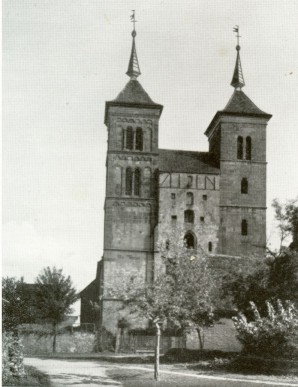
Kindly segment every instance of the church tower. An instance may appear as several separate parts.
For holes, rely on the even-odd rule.
[[[236,63],[231,84],[234,88],[233,94],[225,108],[216,113],[205,133],[208,137],[210,151],[220,168],[220,197],[219,201],[220,213],[220,221],[218,253],[244,256],[265,253],[266,243],[266,127],[271,115],[264,112],[255,105],[242,90],[245,85],[240,58],[239,33],[240,28],[236,27],[238,42],[236,48],[237,52]]]
[[[151,280],[153,275],[154,241],[154,228],[157,222],[157,186],[156,188],[158,161],[158,128],[159,120],[163,107],[152,100],[137,80],[140,72],[135,43],[136,32],[134,27],[132,34],[132,47],[127,73],[130,79],[116,99],[106,102],[105,113],[105,122],[108,132],[108,145],[106,165],[106,186],[104,232],[104,249],[102,273],[101,307],[102,313],[101,324],[111,332],[115,332],[119,318],[117,310],[117,302],[108,297],[107,289],[122,283],[136,273],[144,283]]]

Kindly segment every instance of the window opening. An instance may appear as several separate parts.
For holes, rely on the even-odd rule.
[[[238,136],[237,141],[237,159],[243,159],[243,138],[242,136]]]
[[[184,213],[184,221],[187,223],[194,223],[194,211],[192,210],[185,210]]]
[[[245,235],[244,236],[248,235],[248,227],[247,220],[243,219],[241,223],[241,235]]]
[[[137,128],[136,131],[136,150],[142,151],[143,149],[143,133],[142,128]]]
[[[126,171],[126,191],[125,189],[126,195],[132,195],[132,188],[133,174],[131,168],[127,168]]]
[[[127,129],[126,136],[126,149],[131,150],[133,149],[133,131],[132,127],[128,127]]]
[[[251,160],[252,144],[251,137],[247,136],[249,137],[246,137],[246,160]]]
[[[208,251],[211,252],[212,250],[212,242],[208,242]]]
[[[140,183],[141,178],[140,178],[141,176],[140,169],[137,168],[135,171],[134,182],[134,195],[139,196],[140,196]]]
[[[243,194],[247,194],[248,192],[248,179],[246,178],[242,178],[241,183],[241,193]]]
[[[203,196],[203,200],[206,201],[207,199],[207,195],[205,193]]]
[[[195,247],[195,239],[194,235],[190,232],[189,232],[185,234],[184,239],[184,243],[186,248],[190,249],[194,249]]]

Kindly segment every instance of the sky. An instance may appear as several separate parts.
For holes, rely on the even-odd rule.
[[[101,259],[103,248],[103,236],[105,181],[105,162],[107,146],[107,130],[103,123],[105,102],[115,98],[129,80],[126,74],[131,47],[131,10],[136,9],[137,51],[142,75],[138,79],[153,100],[164,106],[159,128],[159,144],[161,148],[208,151],[208,144],[204,132],[217,110],[223,110],[234,90],[230,85],[236,58],[236,40],[232,30],[234,25],[240,25],[241,60],[246,85],[243,90],[261,110],[274,115],[268,125],[267,159],[268,163],[267,204],[267,229],[268,243],[276,243],[271,202],[276,197],[282,201],[296,197],[298,193],[297,165],[298,161],[298,48],[296,40],[298,35],[298,1],[250,0],[143,1],[83,0],[3,0],[3,275],[23,277],[26,282],[33,282],[43,267],[55,265],[71,276],[79,291],[95,278],[96,264]]]

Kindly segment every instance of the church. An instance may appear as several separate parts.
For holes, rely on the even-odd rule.
[[[264,256],[266,240],[266,127],[271,115],[259,109],[242,90],[245,85],[241,64],[239,41],[236,47],[236,62],[231,84],[234,90],[224,109],[217,111],[205,131],[209,144],[209,152],[159,149],[159,124],[164,106],[153,101],[138,81],[140,71],[136,48],[136,30],[132,31],[132,48],[127,73],[129,81],[115,99],[106,102],[104,122],[108,132],[108,140],[106,164],[106,191],[104,209],[104,250],[102,260],[98,262],[96,278],[81,293],[81,323],[94,323],[96,318],[90,306],[90,301],[100,302],[100,325],[115,335],[119,318],[115,301],[106,296],[105,289],[124,281],[137,271],[139,277],[146,282],[151,282],[159,265],[158,244],[161,240],[168,244],[166,234],[174,229],[179,230],[179,236],[191,250],[201,249],[216,262],[221,263],[227,257]]]

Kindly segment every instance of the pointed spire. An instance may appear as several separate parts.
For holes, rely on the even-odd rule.
[[[138,61],[136,50],[135,39],[136,35],[135,26],[136,21],[135,18],[135,12],[133,9],[133,13],[131,16],[131,21],[133,22],[134,28],[133,26],[132,37],[133,37],[132,48],[129,62],[128,69],[126,73],[132,80],[134,80],[141,74]]]
[[[235,26],[233,29],[233,31],[237,33],[237,47],[236,45],[237,54],[235,67],[231,84],[235,89],[240,89],[245,86],[245,84],[242,69],[240,57],[240,52],[239,37],[240,39],[239,30],[239,26]]]

